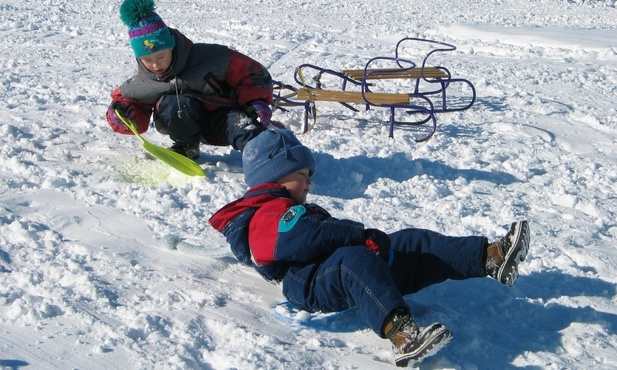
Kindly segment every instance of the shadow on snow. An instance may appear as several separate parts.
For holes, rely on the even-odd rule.
[[[369,185],[376,182],[380,178],[388,178],[398,182],[403,182],[417,176],[425,175],[437,180],[453,181],[461,177],[469,182],[476,180],[480,180],[493,183],[497,185],[507,185],[518,181],[516,177],[510,174],[502,172],[491,172],[472,169],[458,169],[442,163],[420,158],[411,160],[403,153],[398,153],[386,158],[370,158],[363,156],[357,156],[346,158],[334,158],[331,154],[319,153],[314,153],[317,164],[316,172],[313,178],[315,187],[311,190],[314,194],[339,197],[347,199],[363,197]]]

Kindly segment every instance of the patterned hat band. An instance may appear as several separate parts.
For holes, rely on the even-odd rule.
[[[160,21],[147,25],[146,27],[129,30],[129,37],[132,38],[141,36],[152,33],[160,29],[167,27],[165,23],[161,20],[158,20]]]

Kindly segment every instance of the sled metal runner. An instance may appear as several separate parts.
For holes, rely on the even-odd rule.
[[[376,107],[389,108],[389,136],[393,137],[395,126],[420,126],[430,122],[429,134],[415,140],[419,142],[429,140],[436,130],[436,114],[469,109],[475,102],[476,92],[472,83],[466,79],[454,78],[447,68],[440,66],[430,66],[426,63],[434,53],[452,51],[457,48],[450,44],[430,40],[414,38],[403,38],[397,43],[394,57],[376,57],[369,60],[362,69],[349,69],[338,71],[309,64],[303,64],[297,67],[294,74],[294,80],[298,87],[275,81],[275,98],[274,109],[288,110],[285,107],[304,106],[304,117],[303,132],[309,132],[315,125],[317,113],[316,101],[336,102],[353,111],[358,112],[357,104],[364,105],[366,110]],[[419,43],[430,49],[424,56],[420,65],[408,59],[402,57],[404,47],[411,43]],[[454,98],[446,92],[454,85],[465,93]],[[309,116],[313,117],[313,123],[309,125]]]

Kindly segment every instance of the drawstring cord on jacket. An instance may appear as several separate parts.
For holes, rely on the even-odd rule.
[[[177,79],[177,75],[173,77],[175,78],[170,81],[173,85],[175,89],[178,108],[177,114],[180,119],[182,118],[182,112],[181,105],[179,97],[179,93],[178,88],[176,83]]]

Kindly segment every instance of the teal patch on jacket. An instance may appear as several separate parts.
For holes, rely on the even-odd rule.
[[[303,214],[306,213],[306,209],[303,205],[298,205],[290,208],[281,218],[279,222],[278,232],[286,232],[292,229]]]

